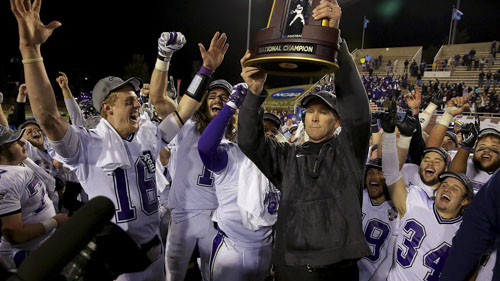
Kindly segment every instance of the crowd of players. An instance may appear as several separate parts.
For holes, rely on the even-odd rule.
[[[281,205],[288,203],[274,177],[269,178],[273,166],[264,171],[254,153],[240,149],[236,121],[240,107],[253,112],[246,95],[260,96],[266,78],[257,68],[243,66],[250,53],[241,59],[243,83],[232,86],[228,81],[221,79],[210,81],[212,74],[222,62],[228,47],[226,34],[216,32],[208,49],[199,44],[203,64],[181,99],[170,99],[167,94],[169,61],[174,53],[187,42],[180,32],[163,32],[158,41],[158,58],[149,83],[145,84],[138,78],[122,79],[110,76],[102,79],[95,85],[91,96],[86,93],[77,102],[69,89],[69,79],[62,71],[57,79],[70,118],[71,126],[60,116],[39,48],[60,24],[54,21],[45,27],[39,19],[40,2],[11,0],[12,9],[18,21],[26,84],[21,85],[13,114],[8,119],[0,112],[0,212],[2,226],[0,258],[12,268],[16,267],[89,199],[102,195],[114,202],[116,212],[112,222],[121,227],[150,259],[150,265],[142,272],[122,274],[116,280],[184,280],[193,252],[199,255],[198,264],[203,280],[263,280],[273,278],[272,259],[276,235],[284,235],[274,228]],[[369,98],[373,98],[370,145],[364,171],[353,171],[364,176],[364,188],[358,196],[362,198],[361,229],[369,249],[369,255],[356,257],[360,280],[439,280],[464,213],[476,194],[500,167],[500,132],[494,128],[481,128],[479,121],[465,124],[453,121],[468,108],[474,92],[462,96],[463,85],[431,84],[406,92],[407,77],[362,77]],[[341,115],[334,93],[337,81],[331,80],[303,100],[304,113],[296,125],[290,117],[285,124],[274,113],[263,113],[262,126],[266,142],[278,147],[312,147],[318,131],[314,130],[327,114],[338,122],[326,134],[343,140],[349,131],[346,114]],[[496,256],[495,241],[491,241],[491,247],[476,263],[473,280],[492,280]],[[319,263],[307,265],[303,274],[317,274],[340,268]],[[423,132],[438,108],[445,110],[429,134]],[[24,113],[27,95],[35,118],[25,120]],[[326,0],[316,9],[333,12],[336,6]],[[287,268],[280,264],[277,280],[293,280],[283,273]],[[401,119],[395,100],[407,111]],[[389,112],[376,111],[385,104]]]

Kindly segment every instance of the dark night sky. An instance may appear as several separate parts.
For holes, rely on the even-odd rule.
[[[218,0],[118,1],[114,0],[100,1],[89,0],[83,1],[43,0],[41,17],[44,24],[57,19],[63,24],[42,47],[42,53],[51,79],[55,79],[58,69],[67,72],[71,83],[83,88],[83,77],[89,77],[89,84],[93,85],[98,79],[108,75],[124,75],[124,66],[130,62],[133,54],[144,54],[151,71],[155,61],[158,35],[163,31],[180,31],[185,34],[188,42],[184,48],[173,56],[170,74],[177,78],[182,78],[185,87],[190,78],[193,60],[201,60],[196,43],[201,42],[207,46],[215,30],[228,33],[230,47],[223,64],[217,71],[217,77],[223,77],[233,83],[239,82],[239,60],[246,48],[247,17],[248,0]],[[456,0],[339,0],[343,13],[340,28],[351,49],[360,48],[363,16],[370,20],[365,38],[365,48],[421,45],[425,48],[434,45],[439,47],[448,34],[452,7]],[[459,29],[466,29],[471,42],[482,42],[500,38],[499,18],[500,0],[462,0],[460,9],[465,14],[459,24]],[[19,57],[17,30],[15,19],[10,10],[9,1],[3,0],[0,5],[0,23],[2,27],[2,51],[0,57],[0,86],[9,88],[6,83],[19,78],[20,66],[9,62],[14,57]],[[272,0],[252,0],[252,33],[266,26]],[[12,89],[0,89],[0,91],[12,94]]]

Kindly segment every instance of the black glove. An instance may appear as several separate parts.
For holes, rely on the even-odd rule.
[[[476,113],[476,118],[475,123],[470,123],[464,124],[460,130],[457,132],[462,134],[462,140],[460,144],[463,147],[469,148],[473,148],[479,134],[480,128],[480,121],[478,116]]]
[[[389,111],[387,112],[380,112],[375,115],[377,115],[377,119],[380,119],[380,121],[383,131],[389,133],[394,133],[397,120],[398,121],[399,121],[399,117],[397,115],[396,101],[392,100],[389,106]]]
[[[420,126],[418,119],[412,116],[412,112],[408,110],[405,117],[402,121],[396,121],[396,124],[401,134],[402,135],[408,137],[412,136],[417,130],[417,126]]]
[[[439,92],[433,95],[432,94],[431,102],[437,106],[439,109],[444,103],[445,105],[446,101],[443,101],[444,95],[445,94],[441,92],[440,94]]]

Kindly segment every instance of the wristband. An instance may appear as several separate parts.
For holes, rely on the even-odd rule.
[[[442,116],[438,122],[440,124],[446,127],[448,127],[451,122],[453,121],[454,117],[449,113],[445,111],[445,112]]]
[[[431,116],[436,109],[437,109],[437,105],[431,102],[429,104],[424,111],[427,111]]]
[[[164,57],[159,55],[158,54],[157,59],[155,66],[155,70],[156,69],[163,72],[167,72],[169,69],[170,58]]]
[[[373,124],[369,127],[371,127],[371,133],[374,134],[379,132],[379,128],[377,123],[376,123],[374,124]]]
[[[205,93],[209,83],[210,79],[211,78],[207,76],[199,73],[197,73],[191,82],[185,94],[199,102],[201,101]]]
[[[50,218],[46,220],[41,222],[45,230],[45,233],[47,233],[56,228],[57,228],[58,223],[57,222],[54,218]]]
[[[398,141],[397,146],[401,148],[405,148],[406,149],[410,147],[410,145],[412,137],[410,136],[405,136],[401,135]]]
[[[22,60],[22,63],[25,64],[30,64],[39,62],[43,62],[43,58],[41,56],[40,58],[28,59],[26,59]]]
[[[212,75],[214,71],[205,67],[202,65],[199,70],[198,73],[206,76],[211,77],[211,75]]]
[[[470,152],[471,152],[473,148],[462,145],[461,147],[462,149],[467,151]]]

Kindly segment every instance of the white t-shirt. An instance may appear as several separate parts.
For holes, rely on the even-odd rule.
[[[434,201],[430,199],[425,192],[417,188],[410,188],[407,195],[406,204],[406,213],[401,219],[401,224],[396,242],[393,266],[389,272],[388,281],[438,280],[445,263],[448,254],[452,244],[452,240],[462,221],[462,215],[452,219],[442,218],[434,207]]]
[[[53,217],[56,213],[52,202],[48,195],[47,187],[43,180],[36,175],[31,168],[22,164],[18,166],[8,165],[0,165],[0,216],[6,216],[21,212],[22,224],[32,224],[39,223]],[[10,244],[3,236],[1,239],[0,254],[6,257],[17,251],[22,250],[32,251],[38,247],[40,243],[49,237],[52,231],[39,237],[21,244]]]
[[[359,276],[359,281],[369,281],[383,260],[384,261],[388,257],[392,257],[392,249],[388,249],[388,242],[391,238],[394,231],[396,231],[396,226],[398,213],[392,206],[390,201],[386,201],[378,205],[372,203],[369,196],[368,191],[364,188],[363,193],[362,220],[362,225],[366,241],[370,249],[371,254],[358,260]]]

